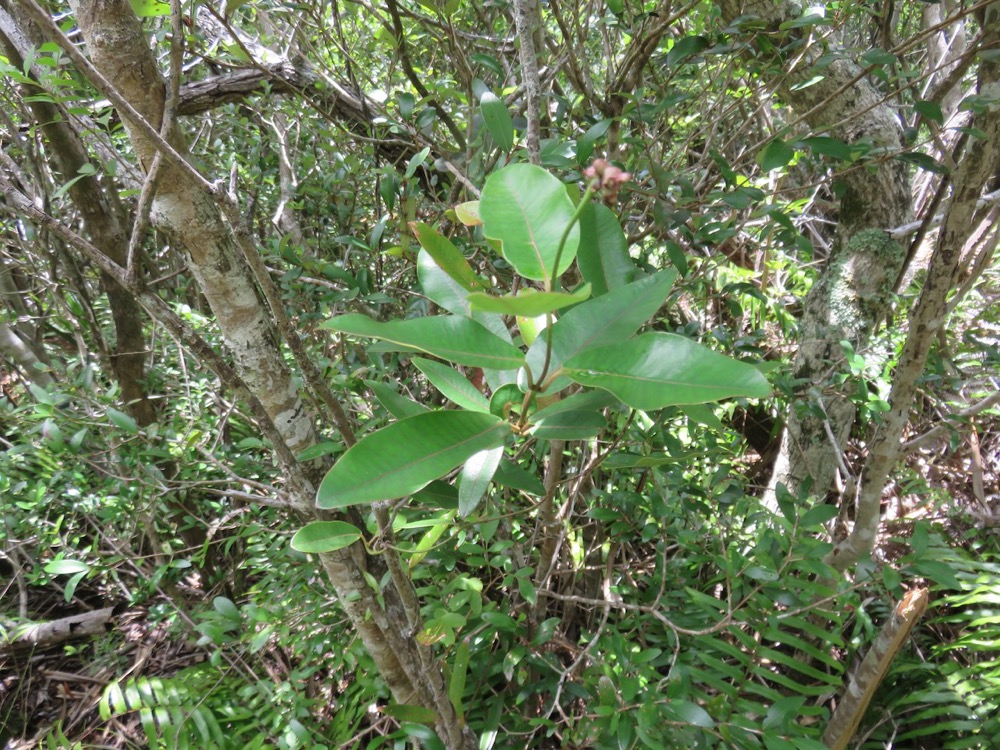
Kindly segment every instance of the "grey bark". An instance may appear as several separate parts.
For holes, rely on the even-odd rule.
[[[856,409],[849,399],[833,382],[843,368],[842,340],[849,341],[857,352],[868,352],[875,331],[888,312],[894,284],[906,254],[887,232],[912,220],[909,169],[903,162],[883,158],[872,161],[867,168],[849,170],[843,177],[843,195],[839,207],[838,224],[828,264],[804,302],[798,351],[792,365],[793,376],[801,381],[799,400],[789,411],[778,457],[765,500],[772,507],[779,482],[796,497],[806,491],[823,498],[834,486],[840,460],[855,421]],[[774,83],[779,94],[817,132],[825,132],[848,144],[865,141],[889,154],[904,150],[901,125],[894,112],[851,59],[841,58],[822,68],[822,80],[803,88],[794,88],[816,75],[818,59],[838,43],[833,36],[788,54],[788,63]],[[730,23],[741,16],[756,16],[766,28],[753,37],[751,45],[768,36],[776,55],[782,55],[781,45],[794,40],[795,30],[779,31],[779,24],[801,16],[804,8],[797,2],[767,2],[763,0],[721,0],[722,17]]]
[[[0,355],[19,368],[25,378],[44,389],[56,383],[49,373],[46,364],[36,353],[32,346],[21,338],[11,326],[5,323],[0,323]]]

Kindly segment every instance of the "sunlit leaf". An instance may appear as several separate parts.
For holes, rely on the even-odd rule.
[[[446,474],[478,452],[501,446],[511,429],[507,423],[489,414],[459,411],[437,411],[419,415],[391,424],[366,436],[344,454],[322,481],[317,496],[317,505],[322,508],[339,508],[361,503],[399,498],[413,493]]]
[[[559,246],[575,211],[564,184],[544,169],[530,164],[513,164],[491,175],[487,180],[480,199],[480,215],[483,221],[485,237],[500,241],[503,256],[521,275],[533,280],[542,281],[552,278]],[[565,246],[555,273],[559,276],[569,267],[576,255],[580,233],[578,225],[573,225],[566,237]]]
[[[770,141],[758,155],[758,161],[763,171],[767,172],[785,167],[794,157],[795,151],[789,145],[779,138]]]
[[[673,405],[705,403],[736,396],[764,398],[770,395],[770,388],[765,378],[755,367],[722,355],[682,336],[664,333],[649,333],[617,345],[589,349],[566,361],[563,372],[570,379],[583,385],[602,388],[611,392],[629,406],[643,410],[653,410]]]
[[[348,334],[379,339],[401,346],[404,351],[422,351],[459,364],[498,369],[510,369],[519,367],[523,362],[523,356],[519,349],[495,335],[474,320],[456,316],[433,316],[414,319],[383,322],[375,321],[363,315],[350,314],[336,317],[322,324],[322,327]]]
[[[474,291],[483,287],[481,283],[466,259],[450,240],[429,226],[419,222],[411,222],[410,226],[421,246],[433,259],[441,269],[468,291]]]
[[[293,549],[306,553],[316,553],[331,552],[348,547],[361,538],[362,532],[354,526],[345,522],[337,521],[315,521],[300,529],[293,537],[290,544]]]
[[[503,151],[510,151],[514,144],[514,132],[512,119],[505,103],[492,92],[485,91],[480,98],[480,111],[484,122],[495,144]]]
[[[469,295],[469,302],[474,310],[532,318],[584,301],[590,297],[591,286],[588,282],[572,293],[556,292],[545,292],[532,289],[525,289],[520,294],[501,297],[493,297],[480,291]]]
[[[460,474],[458,513],[461,518],[467,518],[478,506],[485,494],[503,456],[503,446],[476,453],[466,461]]]

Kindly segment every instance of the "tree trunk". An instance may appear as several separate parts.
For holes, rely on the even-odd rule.
[[[968,246],[987,232],[994,231],[997,216],[979,203],[985,191],[995,189],[1000,169],[1000,111],[995,103],[1000,99],[1000,63],[983,55],[979,61],[978,94],[982,101],[994,102],[975,112],[966,149],[956,160],[958,167],[953,176],[953,192],[940,231],[921,294],[910,316],[907,338],[900,356],[889,398],[890,408],[869,446],[869,456],[856,493],[857,516],[851,534],[828,555],[827,561],[842,570],[853,565],[874,548],[879,525],[882,493],[891,470],[902,453],[901,441],[930,348],[947,318],[949,293],[954,289],[962,259]],[[1000,45],[1000,2],[993,2],[984,11],[982,49],[994,49]]]
[[[806,492],[822,498],[833,488],[838,466],[856,417],[856,408],[834,381],[845,365],[840,341],[848,341],[857,352],[865,352],[889,310],[894,284],[905,257],[905,251],[886,232],[912,219],[909,168],[902,161],[880,158],[859,169],[848,170],[842,178],[843,189],[830,259],[806,299],[800,327],[799,348],[792,367],[793,376],[802,383],[798,391],[801,400],[789,409],[780,451],[765,500],[773,508],[777,484],[783,484],[795,497]],[[761,18],[767,27],[750,41],[760,50],[770,49],[782,71],[775,84],[780,95],[817,132],[825,131],[849,145],[864,141],[891,154],[903,150],[902,127],[893,109],[865,77],[859,65],[843,57],[820,69],[815,66],[821,55],[829,58],[836,38],[795,50],[792,68],[786,68],[782,45],[802,40],[797,30],[779,31],[780,24],[802,16],[803,8],[796,2],[766,2],[762,0],[722,0],[723,18],[730,23],[742,15]],[[804,88],[795,88],[819,74],[823,79]]]
[[[129,233],[126,213],[109,178],[102,174],[82,175],[81,169],[90,165],[86,147],[72,125],[69,116],[55,103],[35,95],[35,90],[24,98],[45,135],[54,169],[65,182],[78,178],[67,192],[79,211],[88,235],[96,246],[119,265],[125,265]],[[127,291],[117,285],[106,275],[102,275],[102,286],[107,295],[116,334],[114,344],[111,348],[110,362],[115,378],[121,388],[123,405],[142,427],[151,423],[157,418],[144,385],[146,346],[142,325],[143,317],[141,308]],[[7,24],[0,27],[0,48],[12,65],[23,69],[24,57],[31,52],[16,42],[38,46],[41,42],[37,30],[14,8],[10,8],[12,20],[23,33],[21,39],[12,39],[5,31]]]
[[[119,108],[133,147],[143,167],[149,171],[159,150],[161,161],[150,216],[152,222],[186,257],[187,264],[212,308],[244,392],[261,406],[257,418],[268,423],[261,427],[279,442],[274,447],[282,464],[292,504],[314,519],[326,516],[313,508],[315,490],[324,466],[299,464],[293,456],[315,443],[317,434],[285,362],[274,322],[261,297],[235,230],[223,217],[226,197],[213,194],[202,177],[178,158],[187,160],[186,145],[177,128],[168,127],[173,154],[159,145],[154,133],[162,131],[167,90],[141,27],[127,0],[75,0],[72,6],[98,78],[103,77],[104,93],[121,102]],[[365,573],[379,581],[381,564],[367,556],[360,544],[351,549],[321,556],[322,564],[344,607],[386,681],[396,701],[424,706],[437,714],[436,730],[449,748],[473,748],[479,745],[449,701],[441,666],[426,647],[418,645],[403,593],[391,586],[379,591],[384,607],[368,583]],[[140,298],[146,308],[165,321],[170,317],[154,295],[143,293]],[[19,0],[28,7],[40,12],[31,0]],[[49,26],[48,32],[58,39],[57,32]],[[106,81],[115,81],[111,92]]]

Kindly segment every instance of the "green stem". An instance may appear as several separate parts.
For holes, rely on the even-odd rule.
[[[597,177],[588,182],[587,188],[576,208],[562,235],[553,266],[553,276],[549,284],[550,290],[558,292],[560,288],[558,270],[560,261],[570,232],[581,216],[583,211],[596,191],[600,181]]]

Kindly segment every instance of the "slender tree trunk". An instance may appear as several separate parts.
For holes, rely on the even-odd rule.
[[[69,196],[79,211],[87,232],[94,244],[119,265],[124,265],[129,235],[127,215],[109,178],[100,173],[80,177],[85,166],[91,166],[86,147],[67,115],[55,102],[46,100],[33,91],[24,98],[44,133],[55,170],[64,181],[76,180],[69,189]],[[142,309],[128,292],[117,285],[106,275],[102,275],[102,286],[107,295],[116,334],[110,355],[110,362],[115,378],[121,389],[124,406],[140,425],[149,425],[157,418],[145,386],[146,343],[142,325]],[[39,45],[41,41],[36,29],[13,7],[7,9],[5,0],[0,6],[23,33],[19,39],[12,39],[0,29],[0,48],[12,65],[22,69],[25,55],[31,50],[21,49],[21,44]]]
[[[971,241],[995,229],[996,213],[979,204],[984,192],[994,188],[1000,172],[1000,109],[994,104],[982,108],[974,114],[968,145],[964,153],[957,158],[958,168],[953,177],[953,193],[943,221],[921,294],[910,316],[907,338],[900,356],[889,398],[890,408],[869,446],[869,455],[856,493],[857,516],[852,533],[829,554],[827,561],[840,569],[848,568],[873,549],[877,538],[882,494],[890,472],[902,453],[902,438],[929,351],[948,315],[948,298],[955,286],[962,259]],[[1000,63],[984,56],[979,61],[978,96],[985,101],[1000,101]],[[985,9],[983,49],[994,49],[1000,46],[1000,2],[993,2]]]
[[[782,484],[796,497],[805,491],[823,498],[834,486],[840,462],[857,414],[855,407],[834,379],[845,367],[840,341],[847,341],[859,352],[866,353],[889,308],[894,286],[906,252],[886,232],[908,222],[912,218],[909,167],[902,161],[881,159],[845,172],[831,257],[805,302],[798,351],[792,366],[793,376],[800,380],[799,399],[788,412],[780,451],[765,501],[773,507],[777,485]],[[721,0],[723,18],[729,23],[741,16],[756,16],[764,21],[766,30],[756,33],[749,42],[759,50],[770,50],[780,74],[773,82],[782,97],[817,132],[828,131],[833,137],[850,144],[865,141],[890,153],[903,150],[902,127],[892,107],[868,81],[860,67],[845,56],[822,68],[821,80],[806,87],[796,87],[817,75],[820,55],[828,57],[839,41],[833,36],[791,52],[782,48],[802,40],[797,30],[779,31],[779,26],[804,14],[798,2],[767,2],[763,0]]]
[[[318,464],[302,465],[293,457],[316,441],[316,428],[307,413],[285,360],[272,316],[263,302],[236,233],[224,218],[225,202],[187,163],[186,145],[177,128],[170,128],[170,149],[155,137],[162,130],[167,91],[146,38],[127,0],[76,0],[71,4],[95,69],[89,75],[103,87],[103,92],[117,101],[133,147],[143,167],[148,170],[160,153],[159,174],[150,214],[151,222],[181,251],[214,312],[242,389],[259,407],[258,418],[273,441],[286,476],[288,493],[293,505],[313,519],[327,516],[313,508],[315,490],[324,467]],[[322,564],[344,607],[386,681],[396,701],[424,706],[437,713],[436,729],[448,748],[475,748],[479,744],[451,705],[441,667],[429,649],[418,644],[401,592],[391,586],[375,593],[367,580],[381,578],[381,563],[367,556],[360,544],[351,549],[320,556]],[[169,315],[154,294],[141,293],[143,304],[169,326]],[[32,0],[20,0],[39,22],[48,19]],[[121,271],[107,266],[123,284],[128,282]],[[47,32],[58,39],[58,31],[49,26]],[[76,60],[87,74],[86,61]]]

